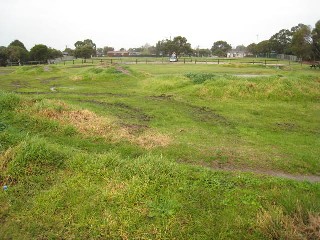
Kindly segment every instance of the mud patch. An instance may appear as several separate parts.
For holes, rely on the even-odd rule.
[[[49,84],[53,82],[54,81],[55,81],[61,77],[51,77],[53,78],[49,78],[41,80],[40,83],[45,84]]]
[[[72,92],[65,92],[69,94],[74,94],[86,96],[106,96],[123,97],[128,97],[133,96],[128,94],[112,93],[108,92],[94,93],[76,92],[78,93]],[[92,101],[94,104],[95,100],[92,100]],[[99,103],[99,101],[97,101],[95,102]]]
[[[17,81],[12,81],[11,83],[11,87],[12,85],[15,89],[16,90],[21,88],[28,87],[29,85],[29,83],[24,81],[16,80]]]
[[[133,124],[121,123],[120,126],[128,131],[129,135],[130,134],[136,135],[141,133],[148,129],[149,127],[146,125]]]
[[[54,92],[15,92],[15,93],[23,95],[40,95],[47,94],[51,94]]]
[[[224,125],[230,125],[230,122],[223,116],[217,113],[213,110],[207,107],[199,107],[191,105],[188,105],[190,116],[194,119],[198,121],[210,123],[212,123]]]
[[[157,100],[161,101],[166,100],[171,100],[173,99],[173,95],[170,95],[163,94],[159,95],[149,96],[148,98],[152,100]]]
[[[128,75],[131,75],[129,71],[121,66],[119,65],[115,65],[115,69],[121,73]]]
[[[281,123],[276,123],[274,126],[274,130],[290,131],[294,131],[298,129],[298,126],[296,124],[287,122],[279,122]]]
[[[123,121],[124,122],[147,123],[152,119],[152,117],[144,113],[141,109],[129,106],[129,105],[122,103],[119,102],[113,103],[104,102],[95,100],[78,100],[81,102],[86,102],[96,104],[102,106],[106,108],[113,114]]]

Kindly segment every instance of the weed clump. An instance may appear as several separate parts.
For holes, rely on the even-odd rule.
[[[291,216],[285,214],[282,208],[278,207],[274,207],[269,211],[263,210],[258,214],[257,219],[258,227],[264,236],[270,239],[320,239],[320,215],[312,214],[313,213],[304,214],[300,208]]]
[[[192,83],[199,84],[203,83],[208,80],[213,80],[215,77],[215,75],[211,73],[186,73],[185,76],[191,80],[194,82]]]
[[[19,96],[15,94],[11,93],[8,93],[0,91],[0,113],[7,110],[8,111],[13,110],[19,105],[21,100]]]

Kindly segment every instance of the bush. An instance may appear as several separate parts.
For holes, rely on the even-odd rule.
[[[193,83],[198,84],[204,83],[205,81],[214,79],[215,75],[211,73],[188,73],[184,75],[193,81]]]

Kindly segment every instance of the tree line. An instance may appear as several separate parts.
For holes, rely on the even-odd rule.
[[[320,20],[316,23],[314,28],[304,24],[299,24],[290,29],[283,29],[273,35],[270,39],[262,41],[258,43],[251,43],[246,47],[242,45],[237,46],[234,50],[245,52],[255,56],[259,56],[259,54],[271,53],[293,55],[304,60],[320,60]],[[90,39],[86,39],[82,41],[77,41],[74,45],[75,49],[67,48],[62,52],[61,51],[47,46],[43,44],[37,44],[28,51],[21,41],[15,40],[6,47],[0,45],[0,66],[6,66],[8,62],[14,62],[23,63],[29,61],[34,61],[45,62],[49,59],[54,59],[63,56],[63,53],[78,58],[87,58],[106,55],[110,51],[114,51],[113,47],[106,46],[102,48],[97,48],[95,43]],[[159,40],[154,46],[147,44],[141,47],[128,49],[129,52],[139,53],[140,55],[170,56],[174,51],[177,56],[209,56],[226,57],[228,52],[232,49],[230,44],[222,40],[214,42],[211,49],[200,49],[199,47],[192,49],[191,45],[184,36],[177,36],[172,39]],[[125,50],[124,48],[119,50]]]
[[[258,55],[262,53],[268,53],[273,52],[279,54],[295,55],[300,58],[304,60],[320,60],[320,19],[315,25],[313,29],[311,27],[304,24],[299,24],[295,26],[290,29],[283,29],[278,32],[272,36],[269,40],[262,41],[257,44],[253,43],[247,46],[247,51],[248,51],[255,55]]]
[[[34,61],[45,62],[49,59],[53,59],[62,56],[62,52],[53,48],[50,48],[45,45],[41,44],[37,44],[28,51],[22,42],[18,40],[15,40],[9,44],[8,47],[0,46],[0,66],[6,66],[8,62],[17,62],[20,64],[24,63],[28,61]]]

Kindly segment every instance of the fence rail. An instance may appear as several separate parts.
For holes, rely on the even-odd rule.
[[[239,59],[229,58],[185,58],[179,58],[178,62],[171,63],[168,58],[150,58],[118,57],[120,58],[114,57],[108,58],[100,58],[82,59],[78,59],[68,60],[62,61],[56,64],[70,65],[71,64],[241,64],[264,65],[285,65],[301,64],[303,63],[289,60],[275,59],[261,59],[257,58],[255,59],[249,59],[243,58]]]
[[[178,62],[169,63],[169,58],[163,57],[100,57],[102,58],[78,59],[59,59],[59,61],[50,61],[46,62],[38,61],[30,61],[21,63],[17,62],[11,62],[8,64],[9,66],[30,65],[48,64],[69,65],[80,65],[109,64],[219,64],[242,64],[263,65],[267,66],[270,65],[274,65],[278,66],[283,65],[293,65],[302,64],[302,62],[292,61],[292,59],[288,59],[276,58],[278,59],[262,58],[213,58],[191,57],[182,57],[178,59]]]

